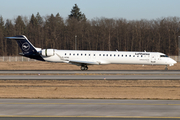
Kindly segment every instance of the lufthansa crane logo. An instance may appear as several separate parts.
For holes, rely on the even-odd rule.
[[[30,49],[30,45],[26,42],[22,44],[22,48],[24,51],[28,51]]]

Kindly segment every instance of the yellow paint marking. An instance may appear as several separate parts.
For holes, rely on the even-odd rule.
[[[77,118],[174,118],[179,119],[180,117],[169,117],[161,116],[163,117],[149,116],[42,116],[44,115],[40,116],[32,115],[33,116],[29,115],[0,115],[0,117],[59,117],[68,118],[66,117],[74,118],[72,117]]]
[[[29,104],[42,105],[46,104],[49,105],[47,104],[52,105],[154,105],[159,106],[163,105],[174,106],[180,106],[180,104],[147,104],[133,103],[0,103],[1,104]]]

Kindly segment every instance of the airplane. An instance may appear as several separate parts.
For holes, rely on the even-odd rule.
[[[18,53],[21,55],[29,58],[38,60],[42,61],[55,62],[67,63],[79,66],[81,66],[81,70],[88,70],[88,65],[96,65],[115,64],[130,64],[149,65],[166,65],[165,70],[169,70],[168,69],[167,65],[172,66],[177,63],[176,61],[169,57],[165,54],[160,52],[149,52],[143,51],[145,52],[133,51],[117,51],[119,50],[113,51],[103,51],[83,50],[65,50],[49,49],[45,49],[34,47],[25,35],[16,35],[18,36],[9,37],[5,37],[8,39],[12,39],[16,40],[18,44],[22,51],[22,53]]]

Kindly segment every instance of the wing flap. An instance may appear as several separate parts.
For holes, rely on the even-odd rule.
[[[63,60],[64,63],[75,64],[73,65],[81,66],[83,64],[90,65],[94,65],[107,64],[111,64],[109,62],[105,61],[101,61],[97,60],[99,61],[89,60],[72,60],[64,59],[63,57],[56,53],[57,56],[62,60]]]
[[[89,60],[85,61],[79,60],[70,60],[69,63],[72,64],[81,65],[81,64],[94,65],[99,65],[99,62],[95,61],[91,61]]]

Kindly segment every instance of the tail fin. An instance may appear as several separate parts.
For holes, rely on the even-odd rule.
[[[33,45],[31,43],[26,37],[27,36],[22,35],[18,35],[18,36],[9,37],[5,37],[8,39],[12,39],[16,40],[23,53],[23,55],[35,54],[33,53],[35,53],[36,55],[37,51]]]
[[[23,55],[23,56],[38,60],[44,61],[44,60],[38,53],[36,49],[26,37],[27,36],[22,35],[18,35],[18,36],[9,37],[5,37],[8,39],[12,39],[16,40],[23,53],[19,54],[22,55]]]

